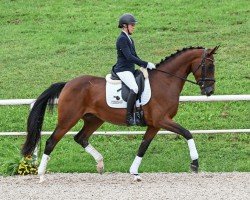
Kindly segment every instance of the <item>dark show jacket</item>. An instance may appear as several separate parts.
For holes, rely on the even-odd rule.
[[[135,65],[133,64],[137,64],[139,66],[146,68],[148,63],[144,61],[141,60],[137,55],[135,49],[134,43],[132,39],[130,40],[126,34],[127,33],[121,32],[120,36],[118,38],[116,43],[117,55],[117,62],[114,66],[114,68],[113,68],[115,73],[120,72],[127,71],[131,71],[133,74],[135,70]]]

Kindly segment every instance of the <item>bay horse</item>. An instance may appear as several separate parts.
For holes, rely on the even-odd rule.
[[[84,148],[89,154],[93,156],[97,163],[97,170],[101,174],[104,168],[103,156],[88,142],[90,137],[105,121],[117,125],[126,125],[125,114],[126,116],[126,109],[122,109],[112,108],[107,105],[105,98],[106,93],[105,88],[106,82],[104,78],[87,75],[76,78],[68,82],[61,82],[53,84],[38,97],[29,115],[27,123],[27,137],[22,149],[22,155],[27,156],[33,153],[41,137],[41,130],[47,105],[53,108],[54,100],[58,97],[58,120],[57,125],[54,131],[47,141],[42,159],[37,172],[40,176],[40,181],[43,181],[46,168],[51,153],[56,145],[69,130],[81,119],[85,122],[82,128],[74,137],[74,140]],[[137,154],[130,168],[130,172],[138,182],[142,179],[137,173],[143,157],[151,142],[160,129],[165,129],[183,136],[187,141],[190,153],[191,160],[191,170],[198,173],[198,153],[191,133],[180,125],[173,121],[173,117],[177,114],[180,94],[186,81],[199,85],[202,95],[213,95],[215,82],[214,74],[215,68],[213,55],[219,46],[216,47],[211,49],[206,49],[202,47],[193,47],[185,48],[167,57],[156,65],[156,69],[148,72],[151,89],[151,99],[143,108],[147,128]],[[196,82],[187,79],[188,75],[192,72],[195,78]]]

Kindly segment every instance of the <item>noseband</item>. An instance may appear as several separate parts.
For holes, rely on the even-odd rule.
[[[196,82],[189,80],[185,77],[181,77],[172,73],[157,69],[153,69],[156,71],[158,71],[178,78],[191,83],[197,85],[199,85],[201,88],[206,88],[211,86],[215,83],[215,79],[213,78],[207,78],[206,75],[207,74],[206,69],[205,61],[208,60],[209,60],[213,63],[215,61],[210,58],[207,58],[207,52],[205,48],[202,56],[202,60],[198,67],[196,69],[193,73],[194,74],[198,71],[201,66],[202,68],[201,78]],[[213,82],[209,85],[208,85],[205,87],[205,82],[206,82],[208,81]]]

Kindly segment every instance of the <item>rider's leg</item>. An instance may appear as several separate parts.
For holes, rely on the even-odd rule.
[[[136,125],[136,123],[133,116],[133,111],[136,100],[136,98],[137,94],[133,92],[135,91],[131,90],[130,91],[130,92],[128,96],[127,103],[127,110],[126,121],[128,125]]]
[[[122,72],[118,72],[117,74],[120,79],[130,88],[130,92],[128,96],[127,103],[127,110],[126,121],[128,125],[134,125],[136,124],[133,117],[133,111],[136,100],[136,98],[138,91],[138,87],[136,83],[134,75],[129,71],[126,71]]]

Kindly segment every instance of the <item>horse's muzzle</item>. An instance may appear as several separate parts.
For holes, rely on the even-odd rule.
[[[211,86],[207,87],[206,87],[201,90],[201,94],[203,95],[210,96],[214,93],[214,88]]]

